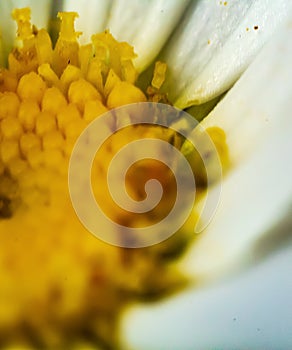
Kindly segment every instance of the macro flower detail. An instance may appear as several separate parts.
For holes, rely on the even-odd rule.
[[[292,108],[290,101],[291,53],[288,2],[283,0],[267,5],[266,1],[187,1],[164,0],[143,2],[139,0],[69,1],[53,2],[45,0],[39,3],[27,1],[32,8],[13,9],[12,16],[17,27],[17,36],[12,46],[11,24],[6,17],[0,25],[0,130],[0,348],[88,348],[117,349],[122,347],[121,325],[129,325],[122,314],[131,303],[155,300],[188,286],[194,281],[204,281],[243,266],[251,245],[281,218],[279,208],[286,208],[291,196],[290,171],[276,152],[286,156],[291,144],[287,136],[292,127],[286,112]],[[163,147],[148,147],[156,157],[131,164],[136,155],[145,154],[138,147],[115,167],[111,179],[108,171],[116,154],[129,144],[149,138],[161,142],[183,155],[190,167],[196,186],[188,195],[193,201],[189,217],[176,233],[163,242],[150,246],[134,245],[140,239],[122,229],[108,233],[106,226],[96,224],[104,237],[114,234],[116,246],[110,245],[95,237],[83,226],[74,210],[70,174],[73,167],[73,181],[81,209],[85,211],[90,222],[95,214],[87,211],[82,162],[78,160],[89,152],[91,127],[97,120],[105,120],[94,136],[112,133],[95,156],[89,178],[96,201],[107,216],[121,227],[139,228],[155,224],[175,207],[177,180],[171,170],[181,169],[178,161],[169,156],[169,166],[159,162]],[[149,180],[159,182],[163,191],[159,204],[147,213],[126,210],[115,203],[114,196],[121,189],[138,204],[148,198]],[[138,118],[126,106],[143,106],[154,108],[142,110],[143,125],[134,125]],[[275,185],[276,169],[281,172],[281,182],[272,194],[272,202],[266,193],[270,183]],[[39,16],[37,9],[41,5],[48,10],[37,19],[38,27],[31,23],[31,16]],[[194,235],[197,222],[205,229],[201,235]],[[2,2],[0,7],[6,15],[11,3]],[[125,184],[120,185],[121,169],[126,170]],[[163,123],[158,123],[160,110],[172,111],[162,116]],[[58,21],[49,18],[58,9]],[[268,173],[269,159],[276,167]],[[182,183],[185,179],[185,172],[179,174]],[[186,111],[195,117],[184,118]],[[114,187],[108,189],[109,177]],[[222,185],[222,203],[219,199]],[[213,216],[218,205],[218,215]]]
[[[8,68],[1,69],[0,100],[0,192],[1,266],[0,333],[0,346],[17,345],[39,347],[67,346],[90,339],[93,343],[108,348],[117,346],[114,331],[120,310],[130,301],[152,295],[156,297],[183,286],[187,280],[169,262],[183,251],[193,234],[184,230],[170,238],[168,242],[136,251],[109,246],[93,237],[80,223],[71,205],[67,181],[69,159],[76,141],[84,129],[94,120],[108,111],[126,105],[145,102],[170,104],[166,93],[161,91],[167,72],[166,64],[158,61],[155,66],[152,79],[147,90],[143,92],[136,84],[138,73],[132,61],[136,56],[132,47],[125,42],[117,42],[108,30],[92,36],[92,43],[79,46],[78,39],[80,33],[75,31],[74,22],[77,16],[76,12],[59,12],[60,33],[54,46],[46,29],[37,30],[30,22],[30,8],[14,9],[12,15],[17,24],[16,45],[8,55]],[[160,181],[165,193],[157,208],[146,214],[128,213],[115,205],[108,191],[106,174],[109,162],[118,149],[134,140],[153,137],[170,144],[179,150],[187,149],[194,174],[202,191],[206,185],[203,161],[190,146],[186,147],[184,138],[174,131],[158,125],[154,126],[143,125],[129,127],[115,134],[104,144],[93,165],[92,179],[97,183],[95,194],[107,215],[119,223],[132,226],[149,224],[166,215],[173,205],[176,187],[170,170],[156,161],[147,159],[132,168],[128,175],[127,187],[134,199],[140,201],[143,197],[143,184],[153,177]],[[224,140],[224,132],[216,127],[207,131],[225,162],[228,157],[228,152]],[[115,112],[115,123],[122,125],[128,116]],[[121,232],[118,239],[124,247],[128,238]],[[171,117],[175,122],[179,121],[180,111],[175,111]],[[210,161],[212,153],[208,150],[205,157]],[[82,171],[81,166],[75,176],[79,177]]]

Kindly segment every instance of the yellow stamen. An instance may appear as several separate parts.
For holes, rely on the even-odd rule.
[[[125,299],[145,294],[150,290],[158,295],[181,284],[184,278],[175,273],[175,267],[169,265],[164,257],[181,251],[189,238],[188,232],[170,239],[166,244],[147,249],[128,252],[123,249],[106,245],[87,232],[78,220],[70,202],[67,180],[68,163],[76,140],[89,123],[111,109],[130,103],[152,101],[169,103],[166,93],[161,92],[166,72],[166,65],[160,61],[156,64],[151,85],[146,94],[135,85],[137,74],[132,61],[136,56],[130,44],[117,42],[108,31],[93,35],[91,43],[80,47],[77,40],[80,34],[73,29],[77,13],[58,13],[61,21],[59,37],[54,49],[49,35],[45,29],[38,30],[30,24],[30,10],[26,8],[13,11],[13,17],[17,23],[17,44],[8,57],[9,68],[0,70],[0,284],[0,322],[13,330],[13,337],[24,325],[39,339],[36,346],[46,348],[72,347],[67,335],[78,329],[76,337],[83,336],[83,331],[97,333],[104,343],[115,343],[111,333],[115,326],[117,313],[126,302],[120,295],[125,295]],[[173,179],[169,171],[159,163],[150,160],[134,167],[127,176],[126,185],[132,197],[141,200],[144,192],[141,184],[153,177],[161,180],[166,189],[166,194],[161,203],[147,216],[130,214],[115,205],[107,190],[106,172],[113,155],[128,142],[145,137],[153,137],[169,142],[180,150],[183,142],[182,138],[171,130],[157,126],[143,126],[129,128],[117,133],[103,145],[94,162],[92,178],[97,179],[96,198],[103,202],[103,209],[118,222],[138,227],[156,220],[165,214],[173,202],[175,188]],[[227,153],[223,135],[217,130],[209,130],[223,158]],[[191,149],[187,156],[192,158],[191,164],[201,172],[201,163],[196,158],[195,152]],[[151,280],[158,272],[159,279]]]
[[[83,117],[86,122],[90,122],[97,118],[99,116],[107,112],[108,110],[102,103],[101,101],[97,100],[90,100],[85,103],[84,109],[84,113]]]
[[[71,121],[72,121],[81,119],[81,115],[76,105],[71,103],[70,102],[67,106],[62,108],[57,114],[57,119],[58,127],[63,133],[67,124],[68,125]]]
[[[44,93],[46,89],[46,85],[42,78],[34,72],[32,72],[22,76],[22,77],[19,82],[17,89],[17,93],[21,100],[34,100],[38,102],[39,103],[41,103]]]
[[[72,42],[76,42],[78,37],[83,33],[79,32],[76,32],[74,26],[75,19],[79,16],[76,12],[59,12],[58,14],[58,18],[60,18],[61,22],[59,37],[59,40],[63,41]]]
[[[16,117],[20,103],[17,94],[16,94],[12,92],[5,92],[2,94],[0,94],[0,120],[10,116]]]
[[[147,101],[146,97],[141,90],[136,87],[133,85],[127,82],[119,82],[115,84],[108,97],[107,102],[108,107],[111,109],[124,105],[132,103],[145,102]],[[120,92],[123,91],[123,93]]]
[[[78,65],[78,57],[79,45],[77,41],[78,36],[82,34],[78,32],[75,32],[74,25],[74,21],[78,14],[74,12],[61,12],[57,15],[61,20],[61,27],[59,37],[56,44],[53,55],[53,67],[55,71],[58,76],[61,74],[68,64]]]
[[[20,40],[24,42],[29,41],[34,37],[30,20],[31,20],[31,12],[30,8],[24,8],[22,9],[14,9],[12,13],[13,18],[17,23],[18,28],[17,35]]]
[[[165,80],[165,76],[167,67],[165,63],[163,62],[158,61],[155,65],[154,75],[152,80],[151,85],[158,90],[160,89]]]
[[[23,127],[25,131],[33,131],[35,127],[36,122],[36,118],[40,111],[40,109],[39,105],[37,101],[31,100],[24,100],[26,101],[22,101],[19,107],[18,114],[18,118]]]
[[[4,164],[8,164],[10,161],[19,156],[19,149],[18,142],[14,140],[3,140],[1,141],[0,150],[1,159],[3,163]]]
[[[69,89],[68,92],[68,96],[69,102],[73,103],[74,104],[79,108],[80,112],[84,112],[84,107],[86,102],[92,100],[102,100],[102,98],[100,94],[94,87],[94,86],[87,81],[83,79],[78,79],[80,80],[75,81],[71,84]]]
[[[23,131],[22,128],[20,121],[15,117],[6,117],[1,123],[1,128],[2,136],[6,139],[15,139],[17,140],[19,138]]]
[[[54,72],[49,63],[44,63],[38,67],[38,73],[43,79],[46,82],[47,86],[54,86],[60,88],[58,89],[62,89],[62,85],[56,73]]]
[[[57,127],[55,118],[53,114],[49,112],[41,112],[37,115],[36,122],[36,134],[42,137],[42,136],[48,132],[53,131],[51,130],[56,130]]]
[[[42,102],[41,103],[42,111],[46,111],[50,112],[54,115],[56,115],[59,110],[60,110],[67,105],[67,101],[66,99],[59,89],[55,87],[51,87],[46,90],[43,96]]]
[[[50,63],[52,58],[52,47],[51,40],[48,34],[45,30],[41,30],[38,32],[31,26],[30,19],[30,9],[28,8],[14,10],[12,16],[16,20],[18,27],[18,38],[17,36],[18,43],[17,47],[9,54],[8,60],[10,73],[11,72],[19,77],[26,73],[36,70],[39,65],[45,62]]]
[[[20,148],[21,152],[25,158],[26,158],[29,152],[34,149],[40,150],[41,148],[41,138],[34,133],[30,132],[22,135],[20,139]]]

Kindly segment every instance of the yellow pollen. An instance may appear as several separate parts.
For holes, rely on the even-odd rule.
[[[66,125],[67,125],[72,121],[81,119],[81,115],[76,105],[71,103],[69,103],[69,104],[61,109],[60,110],[57,114],[57,120],[58,128],[63,132],[64,132]]]
[[[167,67],[165,63],[163,62],[158,61],[155,65],[155,69],[153,78],[151,84],[153,87],[159,90],[161,87],[165,79],[165,76]]]
[[[24,157],[27,157],[29,152],[34,149],[40,150],[41,148],[41,139],[35,133],[29,132],[24,134],[23,134],[20,139],[20,149]]]
[[[40,113],[40,107],[37,101],[32,100],[28,100],[22,101],[19,107],[18,114],[18,119],[22,125],[25,131],[33,131],[35,128],[37,115]]]
[[[26,41],[33,38],[32,27],[30,22],[31,18],[31,12],[29,8],[24,8],[26,9],[17,9],[13,10],[12,15],[13,19],[17,22],[18,30],[17,35],[20,40],[25,41]]]
[[[40,112],[37,117],[36,120],[36,134],[40,136],[42,136],[46,133],[56,129],[57,128],[56,121],[56,120],[53,114],[49,112]]]
[[[18,158],[19,154],[19,146],[17,141],[13,140],[3,140],[1,141],[0,150],[0,154],[3,164],[7,164],[14,158]]]
[[[114,86],[109,95],[107,100],[107,104],[110,109],[111,109],[124,105],[132,103],[145,102],[147,101],[146,97],[142,91],[133,85],[129,83],[124,81],[125,82],[119,82]],[[123,91],[123,93],[120,92]]]
[[[31,72],[21,77],[17,89],[17,93],[21,100],[28,100],[26,99],[38,101],[36,102],[40,103],[41,102],[46,88],[46,85],[42,78],[34,72]]]
[[[101,96],[99,92],[94,88],[94,86],[87,81],[83,79],[78,79],[80,80],[75,81],[71,84],[69,89],[68,92],[68,100],[79,108],[80,112],[83,113],[85,104],[87,101],[94,100],[100,100],[101,102]]]
[[[107,31],[93,35],[90,43],[81,47],[78,42],[79,33],[74,30],[74,22],[78,13],[59,12],[60,32],[54,48],[47,30],[35,28],[30,21],[30,8],[14,10],[12,16],[17,24],[16,45],[8,56],[8,68],[0,68],[0,316],[0,347],[27,348],[75,348],[74,341],[88,334],[108,348],[117,348],[114,332],[118,318],[118,313],[129,300],[147,297],[149,293],[158,296],[183,285],[186,281],[169,262],[172,257],[182,252],[189,239],[189,232],[174,236],[165,243],[147,249],[131,250],[110,246],[98,240],[83,227],[76,216],[71,203],[67,183],[69,159],[77,139],[88,124],[111,109],[133,103],[150,101],[170,103],[162,90],[167,68],[164,62],[156,62],[150,88],[143,92],[137,85],[138,74],[133,63],[135,56],[134,49],[127,42],[119,42]],[[161,127],[138,126],[126,129],[117,133],[103,145],[94,162],[91,178],[98,184],[95,190],[96,198],[103,202],[105,212],[121,223],[128,223],[133,226],[154,221],[165,213],[173,199],[174,191],[173,180],[169,171],[154,161],[147,161],[131,170],[125,184],[133,197],[140,200],[144,194],[141,184],[153,177],[161,179],[166,188],[166,196],[156,210],[147,216],[139,218],[116,207],[106,191],[107,168],[114,154],[128,142],[145,137],[154,137],[168,142],[181,150],[183,139],[172,131]],[[224,160],[228,158],[224,132],[219,129],[210,129],[209,133]],[[191,151],[188,156],[192,158],[190,164],[200,172],[201,163]],[[3,329],[12,330],[2,344]],[[123,120],[117,120],[122,126]]]
[[[23,131],[22,128],[20,121],[15,117],[6,117],[1,123],[1,131],[4,139],[19,139]]]
[[[67,101],[65,97],[58,88],[54,87],[47,89],[44,94],[41,104],[42,111],[46,111],[50,112],[54,115],[56,115],[59,110],[60,110],[67,105]]]
[[[0,94],[0,120],[10,116],[11,117],[16,117],[19,107],[19,99],[17,95],[15,93],[11,92],[5,92],[2,94]]]

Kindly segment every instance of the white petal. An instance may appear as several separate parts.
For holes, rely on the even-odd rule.
[[[233,280],[223,281],[219,284],[209,286],[209,288],[195,288],[158,303],[148,303],[138,307],[127,309],[126,313],[122,319],[121,336],[124,345],[123,349],[155,350],[168,349],[207,349],[291,349],[292,345],[291,330],[292,317],[291,312],[291,301],[292,287],[291,280],[292,250],[284,249],[281,253],[269,258],[264,264],[260,264],[253,269]]]
[[[32,23],[38,28],[47,28],[50,19],[52,2],[51,0],[41,0],[37,1],[33,0],[10,0],[12,5],[11,6],[11,11],[15,8],[17,8],[30,7],[31,11]]]
[[[119,40],[128,42],[134,46],[135,51],[138,55],[135,64],[138,70],[141,71],[149,65],[157,55],[174,29],[190,0],[147,0],[115,0],[112,8],[110,17],[107,26],[115,37]]]
[[[289,1],[285,0],[272,1],[268,0],[250,0],[244,1],[238,0],[228,1],[226,6],[220,1],[201,0],[192,4],[188,11],[188,15],[177,30],[162,57],[168,64],[170,72],[166,85],[170,93],[170,97],[177,107],[182,108],[195,104],[200,104],[217,96],[231,87],[255,56],[259,50],[286,16],[288,11]]]
[[[194,244],[189,253],[182,262],[182,269],[197,277],[212,278],[216,275],[234,268],[243,263],[257,240],[264,235],[286,215],[291,214],[292,192],[292,166],[291,162],[292,140],[292,121],[291,117],[292,103],[292,43],[290,39],[292,34],[292,28],[288,21],[283,30],[274,37],[271,43],[264,48],[261,53],[223,100],[201,124],[207,127],[217,125],[225,130],[234,170],[230,174],[222,183],[222,198],[214,218],[198,240]]]
[[[290,22],[271,41],[260,53],[232,89],[210,115],[201,124],[205,126],[219,126],[224,128],[235,169],[224,181],[222,187],[222,199],[213,221],[194,243],[187,255],[180,263],[180,269],[195,279],[195,288],[175,297],[152,306],[145,304],[134,308],[124,315],[121,325],[121,335],[129,348],[145,349],[176,348],[236,348],[244,345],[249,348],[265,348],[268,344],[275,347],[291,348],[291,340],[289,335],[291,319],[290,304],[291,285],[290,281],[291,261],[291,244],[268,259],[264,263],[233,279],[222,279],[223,276],[245,266],[256,263],[261,256],[257,256],[259,244],[270,239],[271,234],[276,248],[283,234],[282,230],[287,230],[291,242],[292,167],[291,163],[292,141],[292,121],[291,117],[292,103],[292,44],[291,40],[292,30]],[[201,287],[197,284],[206,281],[213,282],[221,276],[221,283]],[[264,334],[260,335],[257,327],[264,328]],[[235,325],[234,316],[239,324]]]
[[[83,34],[80,38],[80,43],[86,43],[90,42],[91,36],[95,33],[100,32],[106,29],[105,24],[112,4],[112,0],[65,0],[62,7],[62,11],[74,11],[78,13],[79,17],[76,21],[76,30],[82,32]]]

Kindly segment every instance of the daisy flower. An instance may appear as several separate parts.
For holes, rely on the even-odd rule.
[[[120,345],[119,328],[120,316],[126,305],[135,301],[155,299],[186,286],[194,278],[207,279],[242,265],[244,254],[255,240],[282,217],[291,198],[290,169],[286,169],[286,156],[291,148],[289,133],[291,122],[286,114],[290,107],[291,50],[289,21],[290,17],[289,1],[188,1],[143,1],[137,0],[77,1],[71,0],[58,2],[44,1],[9,1],[0,3],[0,208],[0,347],[49,348],[88,348],[117,349]],[[175,201],[176,184],[170,169],[153,159],[145,159],[127,171],[126,188],[135,201],[143,201],[146,195],[144,185],[152,178],[162,183],[164,193],[158,206],[144,214],[129,212],[115,205],[107,185],[107,171],[116,152],[131,142],[146,138],[154,138],[165,142],[184,155],[190,165],[197,186],[198,196],[190,217],[177,233],[165,241],[150,247],[131,249],[127,248],[135,237],[117,236],[120,244],[110,245],[95,237],[83,226],[73,208],[68,187],[69,162],[82,131],[109,112],[115,125],[126,126],[104,142],[94,160],[91,174],[93,192],[106,214],[120,225],[138,228],[154,223],[169,213]],[[133,116],[124,112],[123,106],[149,104],[173,109],[171,127],[182,124],[182,109],[201,122],[194,132],[199,139],[204,133],[214,146],[211,150],[204,144],[203,156],[178,132],[160,125],[133,125]],[[206,203],[206,196],[219,193],[221,188],[220,177],[215,169],[210,180],[206,164],[213,170],[215,157],[223,168],[222,201],[218,208],[218,214],[204,232],[194,240],[193,225],[200,220],[200,207]],[[278,187],[266,198],[265,189],[276,186],[276,176]],[[110,120],[99,133],[114,129]],[[84,190],[80,185],[79,190],[86,211],[86,198],[82,197]],[[187,254],[177,263],[178,257],[188,248]],[[74,173],[77,182],[83,169]],[[159,159],[161,150],[155,148],[154,152]],[[274,168],[267,174],[271,161]]]

